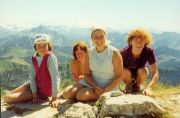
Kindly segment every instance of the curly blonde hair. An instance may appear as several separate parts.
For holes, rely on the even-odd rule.
[[[139,28],[137,29],[135,29],[129,32],[128,34],[128,38],[127,39],[128,45],[130,45],[130,43],[134,37],[142,37],[145,41],[146,39],[146,44],[144,45],[148,45],[152,43],[152,37],[150,33],[143,29]]]

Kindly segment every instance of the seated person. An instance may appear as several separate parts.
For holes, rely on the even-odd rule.
[[[67,104],[72,103],[76,101],[76,96],[79,90],[85,87],[91,87],[84,79],[85,68],[87,53],[87,47],[85,43],[81,41],[82,42],[77,42],[73,47],[73,59],[71,61],[70,66],[70,70],[73,78],[76,82],[74,84],[67,87],[65,89],[62,95],[65,100],[66,101],[61,100],[61,98],[60,98],[52,103],[52,107],[59,107],[63,104]]]
[[[32,103],[36,104],[49,97],[53,97],[52,98],[49,102],[50,105],[56,98],[60,81],[60,78],[58,68],[58,64],[56,56],[51,52],[52,48],[52,44],[50,38],[47,34],[40,34],[35,38],[34,47],[36,54],[32,57],[31,66],[32,64],[30,76],[30,81],[29,81],[13,90],[8,94],[4,96],[4,102],[9,103],[18,103],[23,102],[32,101]]]
[[[107,43],[107,39],[105,31],[102,29],[94,29],[91,34],[91,41],[93,42],[94,46],[88,51],[88,55],[89,55],[87,59],[88,64],[85,67],[87,70],[85,74],[84,78],[91,86],[89,87],[81,88],[78,92],[76,96],[77,101],[81,101],[85,102],[97,100],[99,97],[101,95],[106,92],[113,90],[119,90],[119,82],[121,81],[121,77],[123,72],[123,66],[122,59],[121,55],[117,49],[111,46]],[[119,91],[121,94],[123,93]]]
[[[63,97],[66,99],[76,99],[76,95],[80,89],[86,87],[86,86],[91,87],[84,79],[85,63],[86,63],[85,61],[87,53],[87,47],[85,43],[81,42],[78,42],[74,45],[73,50],[73,57],[74,57],[71,62],[70,66],[71,70],[71,75],[72,73],[73,79],[77,82],[73,85],[69,85],[71,86],[66,87],[63,93]]]

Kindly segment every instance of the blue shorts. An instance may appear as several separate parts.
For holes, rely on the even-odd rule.
[[[89,83],[84,80],[79,80],[81,81],[77,82],[85,86],[86,87],[94,88],[89,84]]]

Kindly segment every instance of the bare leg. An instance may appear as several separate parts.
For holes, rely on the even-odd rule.
[[[74,85],[71,85],[66,88],[65,89],[63,93],[63,97],[66,99],[76,99],[76,95],[80,89],[82,89],[84,86],[83,85],[79,83],[75,83]]]
[[[23,92],[27,89],[26,88],[25,84],[24,84],[20,86],[11,91],[10,90],[10,94],[19,92]]]
[[[4,96],[4,102],[11,104],[13,103],[17,103],[26,102],[32,100],[32,93],[30,89],[31,88],[24,88],[22,89],[23,91],[16,92],[11,94],[8,94]]]
[[[148,67],[144,67],[139,69],[138,68],[137,75],[137,79],[136,77],[137,82],[138,83],[136,83],[139,88],[141,84],[147,79],[149,72],[147,68]]]
[[[132,83],[132,75],[130,70],[126,68],[124,68],[123,71],[123,80],[126,85],[126,87],[124,91],[125,93],[130,94],[128,93],[133,93],[133,92],[132,88],[133,90]]]
[[[58,110],[62,105],[65,106],[63,105],[74,103],[76,100],[76,95],[80,89],[84,87],[83,85],[79,83],[75,83],[74,85],[71,85],[65,88],[64,92],[62,93],[63,99],[60,95],[58,98],[60,99],[58,99],[53,102],[51,107],[58,107]]]
[[[86,87],[88,88],[83,88],[80,90],[79,91],[76,96],[77,101],[87,102],[90,101],[97,100],[99,97],[95,92],[93,88]]]
[[[123,71],[123,80],[127,86],[128,85],[131,84],[132,80],[131,73],[129,69],[124,68]]]

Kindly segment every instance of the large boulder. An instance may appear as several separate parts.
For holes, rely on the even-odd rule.
[[[79,103],[75,103],[70,105],[66,105],[62,106],[60,110],[60,114],[57,116],[60,118],[96,118],[93,108],[93,107],[88,104],[83,104],[85,103],[77,102]],[[65,113],[62,113],[63,112]]]
[[[140,95],[130,95],[130,94],[113,97],[110,95],[116,96],[118,92],[113,92],[113,95],[112,92],[109,92],[102,95],[97,102],[97,103],[99,110],[99,115],[98,117],[102,118],[110,116],[119,116],[136,117],[157,117],[162,117],[165,112],[165,111],[161,105],[154,99],[148,96]]]

